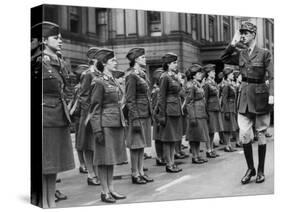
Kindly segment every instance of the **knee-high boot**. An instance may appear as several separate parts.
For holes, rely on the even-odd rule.
[[[250,182],[251,178],[251,177],[256,175],[256,171],[254,167],[254,163],[252,149],[252,145],[250,141],[249,143],[245,144],[243,144],[244,154],[245,158],[247,163],[248,169],[245,175],[242,179],[241,182],[242,184],[246,184]]]
[[[264,173],[264,167],[266,152],[266,144],[261,144],[263,145],[258,145],[258,162],[259,160],[258,168],[258,172],[256,180],[256,183],[260,183],[264,182],[265,178]]]

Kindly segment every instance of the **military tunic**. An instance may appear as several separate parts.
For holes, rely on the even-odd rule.
[[[206,109],[206,103],[204,95],[204,90],[199,82],[195,80],[193,80],[187,88],[186,94],[187,92],[186,108],[188,121],[187,122],[186,139],[193,142],[205,142],[209,141],[209,132],[208,125],[207,121],[208,117]],[[193,125],[192,126],[191,122],[195,122],[197,124]]]
[[[237,120],[236,115],[236,87],[230,82],[228,82],[226,81],[222,89],[222,103],[221,101],[222,113],[223,113],[222,117],[224,128],[224,132],[235,132],[238,128]],[[229,119],[228,121],[225,117],[225,113],[229,113]]]
[[[64,91],[65,80],[63,76],[64,70],[64,65],[58,57],[54,57],[50,55],[43,53],[42,65],[43,93],[43,147],[42,156],[43,160],[42,167],[42,174],[54,174],[60,172],[69,170],[75,167],[69,127],[70,123],[71,123],[70,118],[65,100],[65,96]]]
[[[220,89],[218,85],[217,85],[215,81],[208,79],[207,79],[203,87],[205,94],[204,92],[206,102],[206,106],[208,115],[208,119],[209,133],[212,133],[219,132],[223,131],[223,126],[221,112],[220,102],[219,95]]]
[[[182,130],[183,132],[182,120],[183,112],[181,106],[181,100],[180,96],[181,86],[179,79],[177,79],[174,73],[167,71],[161,74],[160,80],[159,103],[159,119],[161,123],[160,128],[160,140],[163,142],[174,142],[182,140]]]
[[[127,161],[126,149],[125,144],[125,136],[124,132],[125,122],[121,107],[122,92],[120,87],[116,81],[111,77],[104,74],[98,77],[93,80],[92,84],[93,88],[91,94],[90,111],[90,119],[88,123],[84,123],[90,125],[94,134],[98,132],[103,132],[104,136],[104,143],[99,143],[94,137],[94,165],[110,165],[119,164],[123,162]]]
[[[274,91],[273,74],[273,67],[271,59],[271,55],[269,51],[255,46],[251,55],[249,55],[246,48],[240,51],[237,51],[236,47],[229,45],[225,50],[221,58],[224,63],[229,64],[235,65],[239,65],[241,74],[242,76],[242,80],[239,97],[238,98],[238,113],[245,114],[249,112],[255,114],[260,115],[269,113],[270,108],[268,102],[269,95],[273,95]],[[268,76],[269,86],[265,85],[265,81]]]
[[[131,149],[135,149],[147,147],[151,147],[151,118],[152,112],[150,99],[149,88],[149,83],[146,77],[145,72],[138,70],[132,69],[126,77],[125,81],[126,105],[128,109],[128,116],[129,122],[128,131],[127,135],[126,140],[127,147]],[[138,126],[142,129],[139,131],[134,131],[134,126]]]

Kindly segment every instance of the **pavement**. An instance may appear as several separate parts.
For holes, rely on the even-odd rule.
[[[147,154],[152,156],[152,159],[145,159],[144,166],[148,169],[147,174],[154,179],[154,182],[143,185],[136,185],[131,183],[130,170],[130,162],[125,165],[119,165],[115,166],[114,175],[114,184],[115,190],[127,196],[126,199],[116,202],[122,204],[129,203],[176,200],[180,200],[219,197],[274,194],[274,131],[272,127],[268,130],[273,136],[268,138],[267,152],[265,170],[266,181],[261,184],[255,184],[255,176],[250,183],[246,185],[242,185],[240,181],[247,169],[242,148],[237,148],[238,151],[231,153],[223,152],[223,145],[220,145],[216,150],[220,157],[213,159],[209,159],[208,163],[198,165],[191,163],[191,157],[175,161],[184,171],[177,173],[166,173],[165,167],[155,166],[155,160],[154,141],[152,147],[145,150]],[[57,184],[57,189],[67,195],[69,199],[57,202],[57,207],[68,207],[98,205],[107,204],[100,201],[100,194],[101,190],[100,186],[88,186],[86,181],[87,179],[87,174],[82,174],[78,171],[79,166],[77,154],[74,148],[76,168],[59,174],[59,178],[63,181]],[[257,143],[253,143],[253,147],[255,166],[257,167],[258,162],[257,147]],[[189,155],[189,149],[183,150]],[[200,148],[205,150],[204,143]],[[217,135],[214,142],[218,143]],[[205,151],[200,154],[205,157]],[[188,144],[185,140],[182,144]]]

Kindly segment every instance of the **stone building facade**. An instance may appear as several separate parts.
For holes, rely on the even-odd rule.
[[[64,43],[64,47],[63,55],[69,62],[73,68],[80,64],[87,63],[86,53],[89,47],[94,46],[104,47],[113,49],[116,53],[119,65],[119,70],[126,70],[128,67],[128,61],[125,56],[129,49],[140,46],[146,48],[146,53],[149,76],[156,68],[161,67],[161,57],[167,52],[172,52],[177,54],[179,58],[179,70],[189,67],[193,63],[213,63],[217,65],[217,72],[221,71],[223,65],[220,60],[220,55],[222,51],[231,40],[235,32],[243,21],[250,20],[257,24],[258,29],[257,38],[258,45],[269,49],[273,52],[274,48],[274,39],[273,28],[274,24],[272,19],[256,18],[238,17],[218,15],[196,14],[137,10],[87,7],[70,6],[50,5],[43,5],[43,20],[50,21],[57,23],[61,26]]]

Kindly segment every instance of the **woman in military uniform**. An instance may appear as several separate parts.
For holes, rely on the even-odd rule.
[[[230,139],[232,134],[236,132],[238,128],[238,126],[236,118],[236,89],[233,84],[233,77],[234,77],[233,73],[233,69],[227,67],[223,70],[225,82],[223,87],[222,90],[222,100],[221,104],[222,108],[222,117],[224,128],[224,134],[226,145],[224,149],[225,152],[232,152],[236,150],[231,146],[231,144]]]
[[[187,157],[190,157],[181,149],[183,149],[182,138],[180,141],[176,142],[175,147],[175,159],[183,159]],[[178,73],[178,76],[180,80],[182,87],[181,92],[180,90],[180,95],[182,107],[183,109],[183,106],[185,98],[185,90],[183,84],[184,86],[185,79],[183,78],[185,78],[184,74],[180,73]],[[186,129],[187,117],[185,111],[183,111],[182,118],[182,129],[183,127],[182,134],[183,137],[186,133]]]
[[[199,156],[200,148],[200,142],[209,142],[209,132],[207,120],[206,102],[204,96],[204,90],[202,87],[201,83],[203,76],[203,71],[201,66],[197,64],[193,64],[189,69],[189,76],[192,80],[192,82],[187,88],[186,95],[186,108],[188,115],[187,129],[186,133],[186,137],[190,144],[191,150],[193,156],[192,163],[197,164],[201,164],[207,162],[208,160],[203,158]]]
[[[77,68],[74,72],[74,73],[76,76],[76,81],[77,83],[75,87],[75,91],[73,99],[70,104],[70,113],[72,120],[75,124],[75,145],[79,162],[79,172],[82,173],[88,173],[85,163],[84,154],[85,153],[81,150],[77,149],[78,139],[79,125],[81,113],[81,108],[79,103],[78,105],[79,97],[78,93],[79,94],[81,86],[81,82],[85,72],[89,69],[89,66],[85,64],[82,64],[77,67]]]
[[[60,172],[69,170],[75,168],[70,133],[70,118],[65,99],[64,87],[65,84],[64,73],[66,73],[63,61],[57,56],[56,52],[61,50],[62,44],[62,39],[58,25],[48,22],[44,22],[38,25],[38,26],[42,28],[42,33],[44,48],[42,56],[43,101],[43,158],[42,168],[43,178],[43,207],[55,207],[55,195],[56,175]]]
[[[209,132],[210,142],[206,142],[207,151],[206,152],[206,156],[209,158],[214,158],[219,156],[214,150],[213,141],[214,143],[214,136],[217,131],[218,133],[223,131],[223,126],[221,112],[219,94],[219,87],[215,81],[215,65],[211,64],[210,64],[203,66],[203,69],[207,77],[203,87],[205,94],[204,92],[206,102],[206,106],[208,115],[208,122]]]
[[[124,163],[127,159],[124,137],[124,129],[125,123],[123,114],[121,110],[121,106],[122,92],[120,87],[112,75],[112,71],[116,71],[117,61],[113,51],[109,49],[100,49],[93,55],[97,61],[96,67],[103,74],[93,79],[92,84],[90,108],[89,113],[85,121],[85,125],[90,124],[91,127],[94,134],[94,165],[98,166],[98,174],[102,185],[101,199],[103,202],[112,203],[119,199],[125,199],[125,196],[116,192],[113,186],[113,181],[114,165]]]
[[[158,106],[159,92],[160,91],[159,87],[159,83],[160,77],[163,72],[163,71],[161,68],[156,70],[153,73],[154,83],[151,96],[152,101],[153,119],[153,140],[155,141],[156,161],[156,165],[158,166],[162,166],[166,165],[163,155],[163,145],[160,139],[159,126],[160,128],[160,126],[157,120],[157,116],[159,108]]]
[[[128,109],[128,133],[126,138],[127,146],[130,150],[131,161],[132,179],[132,183],[137,184],[145,184],[154,181],[143,172],[144,148],[147,147],[151,147],[151,115],[152,115],[150,98],[149,89],[149,82],[147,78],[144,70],[146,66],[145,51],[143,48],[133,48],[128,52],[127,57],[130,62],[130,67],[132,68],[126,77],[125,82],[125,93],[126,105]]]
[[[101,185],[97,176],[97,167],[93,166],[94,144],[93,134],[90,126],[85,126],[85,120],[88,113],[91,95],[91,83],[94,78],[98,77],[101,73],[97,70],[95,65],[96,61],[94,57],[95,52],[99,50],[97,47],[92,47],[88,50],[87,55],[89,63],[89,69],[82,74],[81,79],[81,86],[78,93],[78,99],[81,110],[80,114],[79,126],[77,136],[76,149],[84,152],[86,166],[88,173],[87,184],[95,186],[96,185]]]
[[[236,105],[238,104],[238,100],[239,92],[242,80],[242,76],[239,70],[235,70],[233,71],[234,79],[234,86],[236,89]],[[233,138],[236,143],[235,147],[241,148],[243,147],[241,142],[240,140],[239,125],[237,131],[233,134]],[[238,123],[238,107],[236,107],[236,115],[237,125]]]
[[[163,144],[163,152],[166,164],[166,171],[172,173],[179,172],[183,170],[176,166],[174,162],[175,146],[175,142],[179,142],[182,138],[182,116],[183,114],[181,106],[181,100],[180,96],[181,86],[180,79],[177,78],[177,55],[171,53],[167,53],[162,57],[163,61],[163,68],[164,72],[160,78],[159,104],[159,112],[160,134],[160,139]]]

